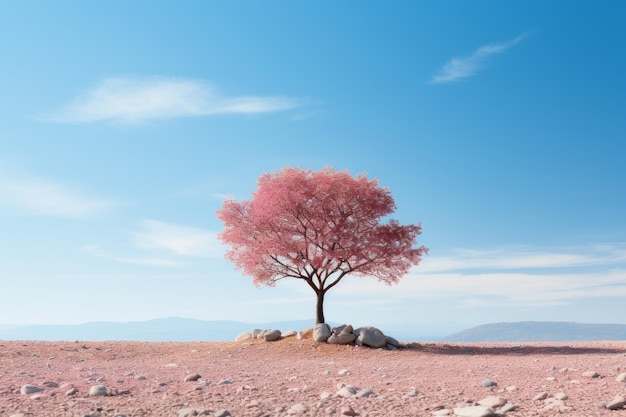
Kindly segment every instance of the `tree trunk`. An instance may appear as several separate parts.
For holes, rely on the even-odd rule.
[[[316,315],[316,324],[325,323],[324,313],[323,310],[323,306],[325,291],[321,290],[317,290],[319,291],[316,291],[317,296]]]

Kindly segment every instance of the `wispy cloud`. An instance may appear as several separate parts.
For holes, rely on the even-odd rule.
[[[77,218],[84,217],[108,210],[118,204],[113,201],[88,195],[67,185],[46,179],[29,177],[15,178],[0,178],[0,206],[4,206],[19,215]]]
[[[222,257],[224,250],[217,238],[217,233],[203,229],[177,225],[153,220],[144,220],[142,224],[141,230],[132,233],[132,235],[135,246],[141,249],[160,249],[169,251],[179,255],[203,257]]]
[[[433,76],[428,83],[437,84],[455,82],[473,75],[484,66],[489,57],[503,52],[520,42],[528,35],[522,34],[514,39],[506,42],[495,43],[486,45],[478,48],[475,52],[468,56],[462,57],[455,57],[449,60],[438,73]]]
[[[304,100],[283,96],[251,96],[229,97],[218,94],[210,84],[200,80],[176,78],[110,78],[102,81],[96,86],[57,111],[40,118],[44,120],[62,123],[84,123],[108,121],[122,123],[137,123],[157,119],[206,116],[222,114],[258,114],[282,111],[298,107],[304,104]]]
[[[458,256],[437,257],[430,255],[424,259],[424,264],[415,268],[395,286],[384,288],[385,297],[397,299],[422,298],[449,300],[457,299],[462,303],[493,305],[497,304],[511,307],[548,306],[567,304],[576,299],[591,297],[626,297],[626,246],[622,244],[583,247],[581,248],[553,249],[542,252],[519,248],[493,251],[461,250],[457,252]],[[335,293],[376,297],[380,295],[382,284],[373,279],[358,279],[350,278],[336,288]]]

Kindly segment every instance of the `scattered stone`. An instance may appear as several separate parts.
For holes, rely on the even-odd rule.
[[[257,339],[262,337],[263,330],[259,329],[253,329],[252,334],[252,338]]]
[[[518,387],[516,386],[508,386],[504,389],[506,389],[506,391],[510,392],[517,391]]]
[[[297,403],[297,404],[292,405],[287,412],[287,413],[291,415],[304,413],[308,411],[308,407],[305,405],[301,403]]]
[[[356,340],[356,336],[354,334],[350,333],[346,333],[344,334],[338,334],[340,335],[333,334],[327,339],[327,343],[334,344],[346,345],[351,344]]]
[[[135,379],[140,380],[145,380],[148,378],[144,375],[139,375],[135,377]]]
[[[373,390],[371,388],[367,388],[359,391],[355,394],[357,398],[358,397],[361,398],[365,398],[369,397],[373,394]]]
[[[488,387],[494,387],[498,385],[497,382],[493,381],[489,379],[486,379],[482,381],[482,386],[487,388]]]
[[[338,371],[338,375],[341,376],[343,376],[350,375],[350,371],[347,369],[342,369]]]
[[[80,391],[76,388],[74,387],[66,391],[65,395],[67,396],[71,396],[76,394]]]
[[[323,400],[329,399],[331,396],[331,394],[327,392],[322,392],[320,395],[320,399]]]
[[[452,410],[444,408],[441,409],[437,410],[436,410],[432,412],[433,416],[447,416],[451,414],[452,412]]]
[[[42,385],[48,388],[58,388],[59,386],[59,384],[49,381],[45,381],[47,382],[42,383]]]
[[[496,409],[496,414],[501,415],[503,415],[509,412],[518,410],[519,408],[519,406],[511,403],[507,403],[497,410]]]
[[[491,417],[496,415],[494,410],[492,408],[481,406],[472,406],[468,407],[453,408],[454,414],[459,417]]]
[[[201,377],[202,376],[196,373],[191,373],[193,374],[188,374],[184,379],[185,382],[194,382],[200,379]]]
[[[400,346],[400,342],[396,339],[390,336],[386,336],[386,344],[392,346],[396,348]]]
[[[597,378],[600,376],[597,372],[593,371],[587,371],[583,373],[582,376],[588,378]]]
[[[228,410],[222,409],[217,411],[213,414],[214,416],[215,417],[232,417],[231,413]]]
[[[489,396],[477,402],[477,404],[485,407],[489,407],[494,409],[500,407],[501,407],[507,403],[507,400],[497,396]]]
[[[548,393],[546,392],[540,392],[542,393],[538,393],[534,398],[533,396],[533,401],[541,401],[545,400],[548,396]]]
[[[606,408],[610,410],[616,410],[623,409],[626,404],[626,400],[624,397],[620,396],[616,396],[615,398],[606,404]]]
[[[315,325],[313,332],[313,340],[317,342],[326,342],[331,335],[331,331],[329,325],[325,323],[320,323]]]
[[[355,342],[359,345],[365,346],[373,348],[381,348],[386,347],[387,343],[386,338],[382,331],[377,328],[370,326],[365,326],[354,330],[354,333],[357,337]]]
[[[196,410],[192,408],[184,408],[178,411],[178,417],[188,417],[197,416],[198,414],[197,410]]]
[[[616,382],[626,382],[626,372],[624,373],[620,373],[616,378]]]
[[[253,335],[251,333],[247,332],[243,332],[236,336],[235,341],[238,342],[239,342],[251,339],[253,338]]]
[[[264,335],[264,338],[266,342],[270,342],[280,340],[281,336],[281,331],[272,329],[267,331],[266,331]]]
[[[44,391],[44,388],[39,387],[32,385],[26,384],[21,387],[21,394],[26,395],[27,395]]]
[[[557,401],[558,400],[564,401],[568,399],[568,398],[567,394],[563,393],[564,392],[560,392],[556,394],[555,393],[554,397]]]
[[[349,406],[343,406],[341,409],[340,414],[346,416],[357,416],[359,415],[352,407],[348,405]]]
[[[281,335],[282,338],[286,338],[296,336],[298,333],[294,330],[288,330],[290,331],[283,332]]]
[[[345,386],[337,391],[336,395],[345,398],[353,396],[356,394],[356,389],[353,387],[349,386]]]
[[[411,390],[405,394],[404,394],[403,398],[410,398],[417,397],[419,393],[418,390],[414,389]]]
[[[229,379],[224,379],[220,380],[217,384],[218,385],[225,385],[232,384],[232,381]]]
[[[89,393],[89,396],[106,396],[107,394],[107,389],[105,386],[101,385],[91,386]]]

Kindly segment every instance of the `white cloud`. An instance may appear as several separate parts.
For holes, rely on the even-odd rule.
[[[117,204],[112,201],[86,195],[66,185],[45,179],[26,177],[9,179],[0,177],[0,206],[8,207],[20,215],[62,217],[74,218],[79,217],[84,217],[110,209]]]
[[[444,66],[429,82],[434,84],[454,82],[474,75],[485,63],[490,56],[501,53],[523,40],[527,36],[523,34],[510,41],[485,45],[479,48],[471,55],[464,57],[455,57],[451,59]]]
[[[94,245],[85,245],[83,248],[86,252],[94,256],[115,261],[116,262],[138,265],[158,267],[172,267],[179,266],[180,263],[169,259],[157,258],[135,257],[126,257],[114,255],[111,254]]]
[[[135,246],[142,249],[163,249],[179,255],[203,257],[223,257],[224,250],[217,238],[217,233],[202,229],[177,225],[151,220],[146,220],[142,222],[142,230],[137,232],[132,233]]]
[[[198,80],[175,78],[110,78],[100,82],[97,86],[59,110],[42,118],[45,120],[63,123],[84,123],[108,121],[126,123],[138,123],[154,119],[216,115],[221,114],[252,114],[267,113],[287,110],[303,105],[302,100],[284,96],[257,96],[227,97],[219,95],[209,83]]]

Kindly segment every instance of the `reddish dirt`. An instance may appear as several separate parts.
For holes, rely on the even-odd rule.
[[[625,383],[616,381],[618,375],[626,371],[626,342],[503,344],[410,344],[401,349],[392,351],[314,343],[311,339],[290,338],[276,342],[256,340],[237,343],[71,342],[0,341],[0,415],[106,417],[179,416],[184,408],[192,408],[201,415],[213,415],[220,410],[228,410],[232,416],[339,416],[349,406],[362,416],[432,416],[436,410],[470,406],[490,395],[501,397],[520,407],[506,416],[550,416],[560,414],[575,416],[626,416],[626,409],[609,410],[600,406],[619,395],[626,396]],[[336,396],[340,384],[373,391],[372,395],[366,398]],[[546,401],[532,399],[542,391],[553,397],[559,392],[567,395],[560,408],[546,409]],[[46,383],[56,383],[38,394],[23,394],[19,391],[25,383],[45,388]],[[89,391],[93,385],[104,385],[110,395],[90,398]],[[485,378],[497,382],[497,386],[488,388],[481,386]],[[196,373],[202,377],[197,381],[185,381],[185,376]],[[593,378],[582,375],[588,370],[600,375]],[[79,390],[75,395],[65,395],[73,386]],[[291,409],[296,404],[303,404],[306,411]],[[420,392],[414,397],[405,397],[412,389]],[[226,378],[233,383],[217,385]],[[323,393],[331,394],[329,398],[321,399]]]

